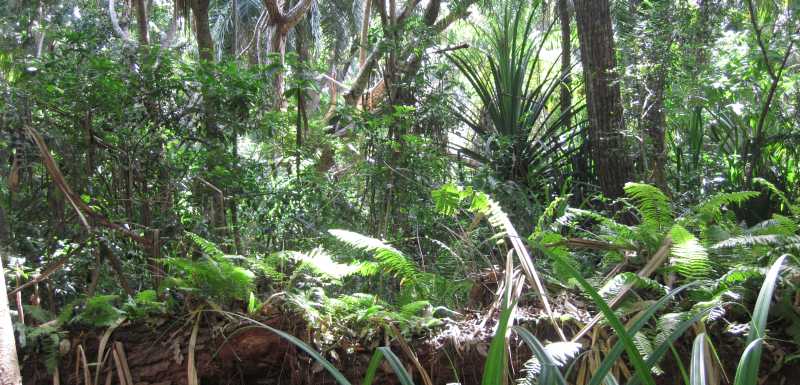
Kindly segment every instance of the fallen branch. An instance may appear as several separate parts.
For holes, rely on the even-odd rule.
[[[76,194],[67,183],[64,177],[52,156],[49,149],[40,134],[32,127],[26,125],[25,130],[30,135],[37,147],[42,158],[42,162],[56,185],[73,207],[81,221],[88,231],[92,232],[92,227],[86,217],[92,218],[93,223],[99,224],[107,228],[114,230],[149,249],[149,242],[145,237],[141,236],[119,224],[113,222],[103,215],[95,211]]]
[[[640,278],[648,278],[666,261],[669,254],[672,243],[672,239],[667,236],[662,242],[660,247],[648,262],[637,274]],[[572,339],[573,343],[581,338],[588,332],[603,318],[603,314],[597,314],[594,318],[581,329]],[[620,291],[607,305],[611,308],[616,307],[632,288],[634,283],[629,283],[624,285]]]

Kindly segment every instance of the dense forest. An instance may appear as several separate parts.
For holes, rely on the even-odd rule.
[[[351,384],[732,385],[797,384],[800,363],[800,0],[0,0],[0,289],[0,385],[138,385]]]

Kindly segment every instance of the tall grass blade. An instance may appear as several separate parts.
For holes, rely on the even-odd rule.
[[[489,351],[487,357],[482,378],[482,385],[498,385],[505,384],[507,380],[506,375],[506,370],[508,366],[508,353],[506,339],[509,326],[512,320],[513,307],[507,306],[502,309],[500,315],[498,322],[497,330],[491,342]]]
[[[705,333],[701,333],[695,337],[693,344],[690,369],[690,385],[706,385],[706,369],[705,365],[706,361],[705,352],[706,354],[705,343]]]
[[[761,341],[766,337],[766,325],[769,312],[770,304],[777,282],[782,265],[787,256],[785,255],[777,259],[771,267],[766,275],[758,296],[750,324],[750,329],[747,342],[747,349],[741,359],[737,369],[734,381],[735,385],[753,385],[757,384],[762,349],[762,345]]]
[[[276,334],[285,339],[308,354],[328,371],[334,378],[339,385],[351,385],[350,381],[332,364],[318,353],[315,349],[310,346],[303,341],[292,335],[274,328],[248,317],[236,313],[223,311],[217,311],[228,315],[241,318],[250,322],[255,326],[242,328],[236,331],[240,332],[249,328],[262,328]]]
[[[613,311],[589,282],[584,279],[578,271],[561,256],[554,253],[548,253],[564,271],[571,275],[581,286],[590,297],[603,314],[608,322],[615,332],[623,345],[635,370],[635,374],[647,385],[655,385],[655,382],[650,372],[652,365],[648,367],[639,353],[633,342],[632,335],[625,328],[620,320]]]
[[[526,329],[515,325],[512,329],[522,338],[537,357],[541,365],[541,371],[538,377],[537,385],[567,385],[566,381],[559,369],[558,365],[538,339]]]
[[[412,377],[404,367],[402,363],[398,357],[393,353],[389,347],[379,347],[377,351],[381,352],[384,357],[394,371],[402,385],[414,385]]]

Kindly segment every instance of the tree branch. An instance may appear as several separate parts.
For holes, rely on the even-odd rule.
[[[281,11],[279,5],[277,4],[277,0],[264,0],[264,4],[270,18],[274,22],[281,23],[285,16]]]
[[[112,28],[117,36],[121,38],[128,43],[135,44],[135,42],[130,38],[129,34],[120,27],[118,19],[115,8],[115,0],[108,0],[108,10],[112,26]]]
[[[311,6],[312,0],[301,0],[289,10],[284,17],[284,21],[286,30],[290,29],[298,23],[302,18]]]

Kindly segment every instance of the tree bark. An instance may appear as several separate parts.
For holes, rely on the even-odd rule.
[[[2,258],[0,258],[0,385],[21,385],[22,383],[16,349],[16,344],[10,312],[4,273],[2,262]]]
[[[148,16],[147,7],[144,0],[136,0],[135,4],[137,19],[137,24],[139,36],[139,41],[141,45],[145,45],[149,44],[148,20]]]
[[[287,11],[284,12],[276,0],[265,0],[265,6],[269,15],[268,23],[268,27],[270,31],[270,40],[269,52],[278,54],[279,63],[282,68],[285,64],[285,58],[286,42],[289,31],[304,17],[311,5],[311,0],[301,0]],[[279,69],[275,74],[273,82],[275,95],[274,101],[277,109],[283,108],[285,101],[283,97],[284,87],[284,81],[283,70]]]
[[[575,0],[576,17],[585,84],[588,116],[589,116],[589,146],[601,191],[606,197],[617,198],[624,194],[623,185],[633,178],[632,162],[628,154],[623,133],[625,127],[620,89],[615,72],[615,60],[613,34],[608,0]]]
[[[191,0],[190,4],[195,26],[195,32],[198,48],[199,56],[202,61],[213,62],[214,60],[214,49],[213,40],[210,31],[208,12],[209,8],[209,0]]]

